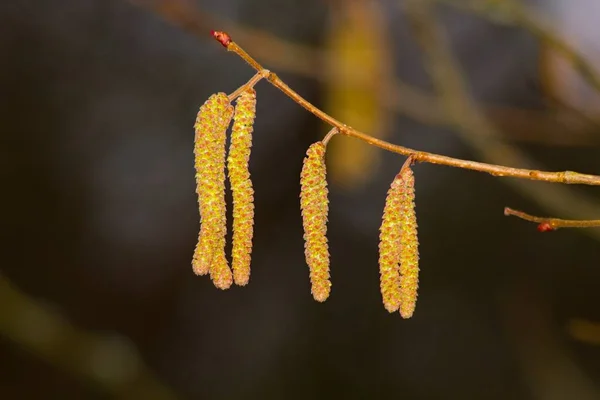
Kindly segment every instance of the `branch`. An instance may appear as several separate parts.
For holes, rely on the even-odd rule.
[[[537,223],[539,231],[543,232],[555,230],[561,228],[595,228],[600,227],[600,220],[569,220],[547,217],[543,217],[533,216],[524,212],[505,207],[504,212],[505,216],[514,216],[527,221]]]
[[[365,73],[348,70],[333,74],[320,67],[326,63],[328,53],[316,48],[291,42],[277,37],[267,31],[241,25],[200,10],[191,2],[183,0],[127,0],[130,2],[153,12],[183,30],[200,38],[204,38],[211,26],[222,26],[234,36],[244,38],[245,46],[256,57],[269,64],[274,68],[324,82],[332,81],[360,88],[365,86]],[[595,130],[593,124],[579,123],[576,127],[571,121],[567,121],[551,113],[534,110],[524,110],[502,106],[488,105],[485,113],[502,131],[501,140],[514,140],[560,146],[575,146],[596,145],[600,144],[600,138],[589,133]],[[382,98],[382,105],[389,110],[406,116],[425,125],[446,127],[452,125],[451,119],[447,117],[439,104],[438,98],[414,86],[397,79],[387,83],[388,93]]]
[[[571,184],[600,185],[600,176],[577,173],[572,171],[552,172],[528,169],[523,169],[459,159],[432,153],[424,152],[398,145],[393,144],[383,140],[377,139],[344,124],[313,105],[301,96],[281,80],[276,74],[264,69],[260,64],[236,43],[225,32],[213,32],[214,37],[228,50],[238,55],[256,71],[262,74],[265,78],[269,82],[298,104],[326,123],[338,129],[340,134],[357,138],[367,143],[388,151],[407,156],[412,156],[415,161],[443,165],[489,173],[495,176],[510,177],[548,182]]]

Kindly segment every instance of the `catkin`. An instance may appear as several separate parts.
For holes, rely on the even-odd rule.
[[[398,174],[392,182],[387,194],[380,230],[379,257],[380,277],[380,287],[383,303],[387,311],[391,313],[397,311],[400,305],[400,272],[399,268],[401,249],[401,225],[402,221],[401,210],[401,205],[403,185],[401,174]]]
[[[328,245],[326,236],[327,228],[328,202],[328,193],[326,177],[325,152],[325,145],[321,142],[316,142],[310,146],[306,153],[301,174],[301,193],[300,193],[305,245],[305,258],[310,270],[311,291],[315,300],[322,302],[328,298],[331,288],[329,268],[329,256]]]
[[[249,159],[251,151],[252,141],[253,125],[256,113],[256,93],[253,88],[244,92],[238,97],[235,109],[228,160],[228,173],[233,196],[233,232],[232,261],[233,279],[237,285],[243,286],[249,283],[252,246],[254,213],[254,192],[249,170]]]
[[[233,109],[225,93],[218,93],[211,96],[201,107],[195,123],[195,144],[194,149],[198,200],[201,220],[201,227],[198,243],[195,249],[192,263],[195,274],[204,275],[209,272],[215,286],[221,289],[226,289],[231,285],[232,277],[225,255],[226,215],[225,192],[225,150],[226,132],[233,115]]]
[[[413,314],[416,306],[418,285],[419,281],[419,260],[417,226],[415,207],[415,202],[414,175],[409,163],[404,166],[400,172],[400,222],[401,226],[400,237],[400,313],[403,318],[410,318]]]

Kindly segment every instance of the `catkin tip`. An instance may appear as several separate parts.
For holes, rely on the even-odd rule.
[[[400,311],[401,318],[408,319],[412,317],[414,312],[414,308],[401,308]]]
[[[225,290],[231,287],[233,279],[232,277],[232,273],[228,265],[224,252],[221,252],[215,256],[215,259],[210,269],[210,275],[214,285],[219,289]]]

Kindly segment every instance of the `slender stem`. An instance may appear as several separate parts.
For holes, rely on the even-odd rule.
[[[264,69],[259,71],[245,84],[241,86],[228,96],[230,102],[234,100],[238,97],[244,92],[248,90],[253,88],[258,82],[269,75],[270,71]]]
[[[534,216],[521,211],[515,210],[505,206],[504,213],[507,216],[514,216],[524,220],[540,224],[548,224],[552,229],[565,228],[589,228],[600,227],[600,220],[568,220],[555,218]]]
[[[262,66],[240,47],[234,42],[232,41],[226,45],[227,50],[235,53],[239,56],[246,62],[254,69],[258,72],[259,71],[263,70]]]
[[[401,169],[401,171],[407,169],[405,168],[410,168],[411,166],[415,161],[413,156],[409,156],[405,161]]]
[[[235,53],[257,71],[268,71],[266,79],[275,87],[321,120],[338,129],[339,133],[360,139],[367,143],[391,152],[413,157],[416,162],[424,162],[484,172],[496,176],[502,176],[541,181],[571,184],[600,185],[600,176],[585,174],[569,171],[553,172],[515,168],[473,161],[459,159],[432,153],[424,152],[391,143],[371,136],[346,125],[314,106],[286,84],[275,74],[266,70],[237,44],[231,40],[225,43],[221,42],[228,50]]]
[[[339,133],[338,129],[335,127],[333,127],[326,135],[322,141],[322,143],[326,146],[331,138],[336,134]]]

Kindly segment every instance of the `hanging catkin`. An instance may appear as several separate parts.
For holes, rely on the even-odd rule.
[[[254,213],[254,192],[249,170],[249,161],[252,143],[253,125],[256,113],[256,94],[253,88],[242,93],[238,98],[236,104],[228,160],[228,171],[233,197],[233,231],[232,266],[234,283],[243,286],[249,283],[252,246]]]
[[[303,222],[305,246],[305,258],[310,270],[311,291],[315,300],[322,302],[328,298],[331,288],[329,268],[329,253],[326,235],[327,229],[328,201],[328,193],[326,177],[325,152],[325,145],[321,142],[316,142],[310,146],[306,153],[301,174],[301,206]]]
[[[409,162],[402,169],[399,174],[401,179],[400,186],[401,193],[400,200],[400,214],[401,218],[400,243],[401,245],[400,252],[400,313],[403,318],[408,318],[412,317],[416,305],[419,280],[419,259],[417,225],[415,206],[415,184],[414,175]]]
[[[398,310],[400,303],[400,274],[399,265],[400,261],[401,235],[401,204],[403,184],[401,174],[398,174],[392,182],[387,193],[380,231],[379,256],[380,280],[380,287],[383,303],[387,311],[391,313]]]
[[[198,200],[201,220],[201,227],[198,243],[195,250],[192,263],[195,274],[204,275],[209,272],[215,286],[221,289],[226,289],[231,285],[232,277],[225,255],[226,215],[225,194],[225,148],[226,132],[233,115],[233,109],[225,93],[218,93],[211,96],[201,107],[196,119],[194,149]]]

